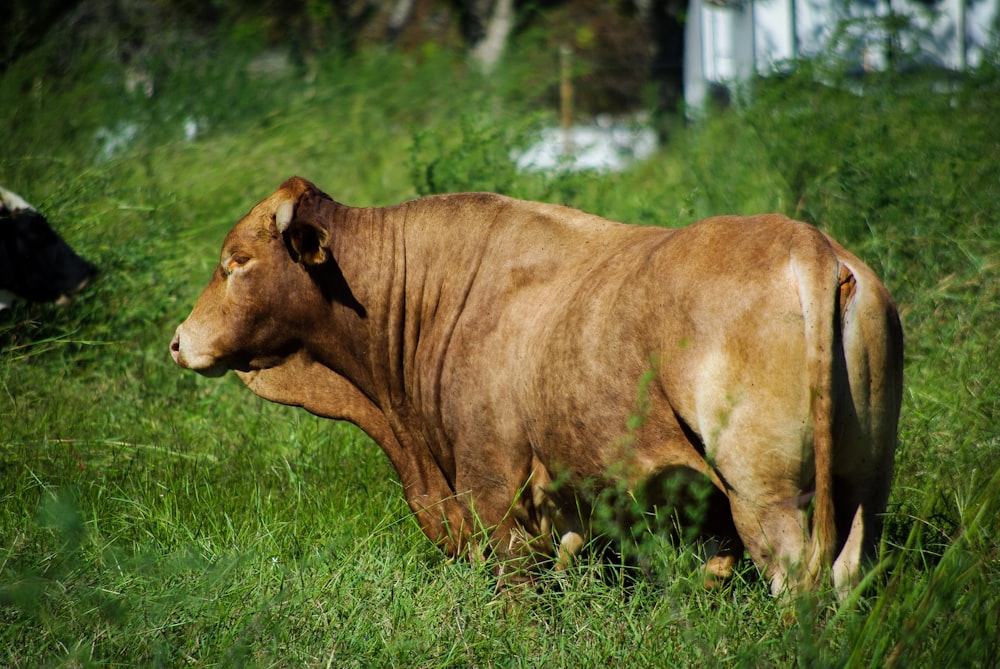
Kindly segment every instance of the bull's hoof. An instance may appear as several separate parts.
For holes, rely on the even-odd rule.
[[[726,554],[724,555],[716,555],[708,559],[704,568],[704,573],[703,584],[706,589],[713,589],[721,587],[732,578],[734,569],[737,560],[736,555]]]

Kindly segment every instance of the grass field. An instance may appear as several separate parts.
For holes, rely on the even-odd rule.
[[[751,103],[682,130],[652,159],[618,175],[520,175],[506,158],[548,115],[516,65],[485,82],[446,53],[321,58],[312,70],[273,79],[237,77],[248,59],[240,50],[222,48],[162,67],[153,98],[125,94],[115,71],[85,61],[59,80],[37,75],[45,62],[25,58],[0,78],[0,183],[40,207],[69,242],[103,271],[98,281],[69,308],[20,304],[0,322],[0,666],[595,666],[995,667],[1000,654],[1000,101],[1000,76],[991,64],[965,76],[946,93],[932,93],[929,83],[892,77],[870,82],[864,96],[814,84],[812,71],[758,87]],[[884,557],[865,592],[840,605],[827,592],[792,603],[773,601],[749,560],[722,590],[704,591],[690,551],[663,542],[652,581],[587,563],[548,577],[544,587],[513,602],[495,596],[488,567],[446,561],[423,537],[409,513],[390,463],[360,431],[254,398],[234,377],[207,380],[173,366],[166,345],[211,273],[222,238],[239,217],[291,174],[302,174],[348,205],[386,205],[432,190],[489,190],[568,204],[621,221],[677,227],[711,214],[780,211],[818,224],[879,271],[900,305],[907,341],[906,384],[897,467],[884,538]],[[129,136],[123,146],[109,151],[109,137]],[[200,129],[185,140],[186,122]]]

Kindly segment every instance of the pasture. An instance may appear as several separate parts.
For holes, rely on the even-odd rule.
[[[0,182],[38,206],[69,243],[102,270],[94,285],[67,308],[22,304],[0,317],[0,666],[402,666],[406,667],[613,666],[994,667],[1000,654],[1000,126],[1000,80],[995,60],[945,86],[889,75],[868,81],[863,96],[810,69],[756,87],[751,101],[675,131],[657,154],[620,174],[519,174],[509,156],[556,116],[541,107],[545,68],[526,44],[495,77],[485,81],[448,52],[319,57],[308,71],[243,77],[250,57],[236,44],[210,53],[193,49],[157,72],[156,94],[125,93],[118,73],[84,59],[58,80],[40,76],[46,52],[17,62],[0,80]],[[826,592],[792,602],[774,601],[748,559],[725,588],[705,590],[691,550],[635,529],[654,576],[639,578],[630,567],[582,562],[513,601],[496,597],[489,566],[448,561],[422,537],[387,459],[361,431],[257,399],[233,377],[205,379],[174,367],[166,346],[213,270],[223,236],[250,207],[292,174],[304,175],[344,204],[387,205],[427,192],[485,190],[571,205],[625,223],[678,227],[712,214],[776,211],[816,223],[878,271],[899,305],[906,337],[905,391],[894,487],[886,521],[883,554],[864,591],[842,603]]]

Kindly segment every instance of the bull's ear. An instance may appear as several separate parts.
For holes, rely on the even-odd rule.
[[[295,261],[307,266],[319,265],[325,262],[329,256],[327,248],[328,234],[325,228],[318,224],[306,219],[295,216],[296,200],[289,199],[281,202],[278,206],[275,213],[275,221],[277,229],[282,236],[291,256]]]

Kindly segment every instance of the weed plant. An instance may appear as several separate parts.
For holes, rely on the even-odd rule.
[[[66,77],[50,77],[44,53],[18,61],[0,80],[0,182],[40,207],[69,242],[103,270],[97,282],[69,308],[18,304],[0,323],[0,666],[623,666],[994,667],[1000,654],[1000,292],[1000,78],[989,63],[941,88],[896,77],[867,82],[861,95],[804,67],[783,81],[758,81],[747,102],[678,131],[655,157],[619,175],[521,174],[506,159],[548,115],[535,108],[533,94],[516,85],[531,49],[515,51],[508,69],[487,82],[450,53],[333,55],[273,78],[248,78],[245,43],[187,49],[157,70],[153,97],[123,93],[120,73],[94,59],[81,59]],[[498,598],[488,566],[447,561],[425,540],[411,517],[388,461],[358,429],[257,400],[233,377],[210,381],[174,368],[166,346],[213,269],[222,238],[239,217],[292,173],[307,176],[345,204],[380,205],[439,190],[487,189],[572,205],[621,221],[679,227],[711,214],[780,211],[827,229],[880,273],[898,300],[907,337],[906,386],[895,483],[887,516],[883,555],[865,587],[842,604],[825,592],[792,602],[773,599],[748,560],[720,590],[704,590],[692,548],[653,536],[645,541],[652,579],[611,558],[544,574],[539,590]],[[100,139],[124,127],[135,132],[110,153]],[[188,119],[199,129],[186,140]]]

